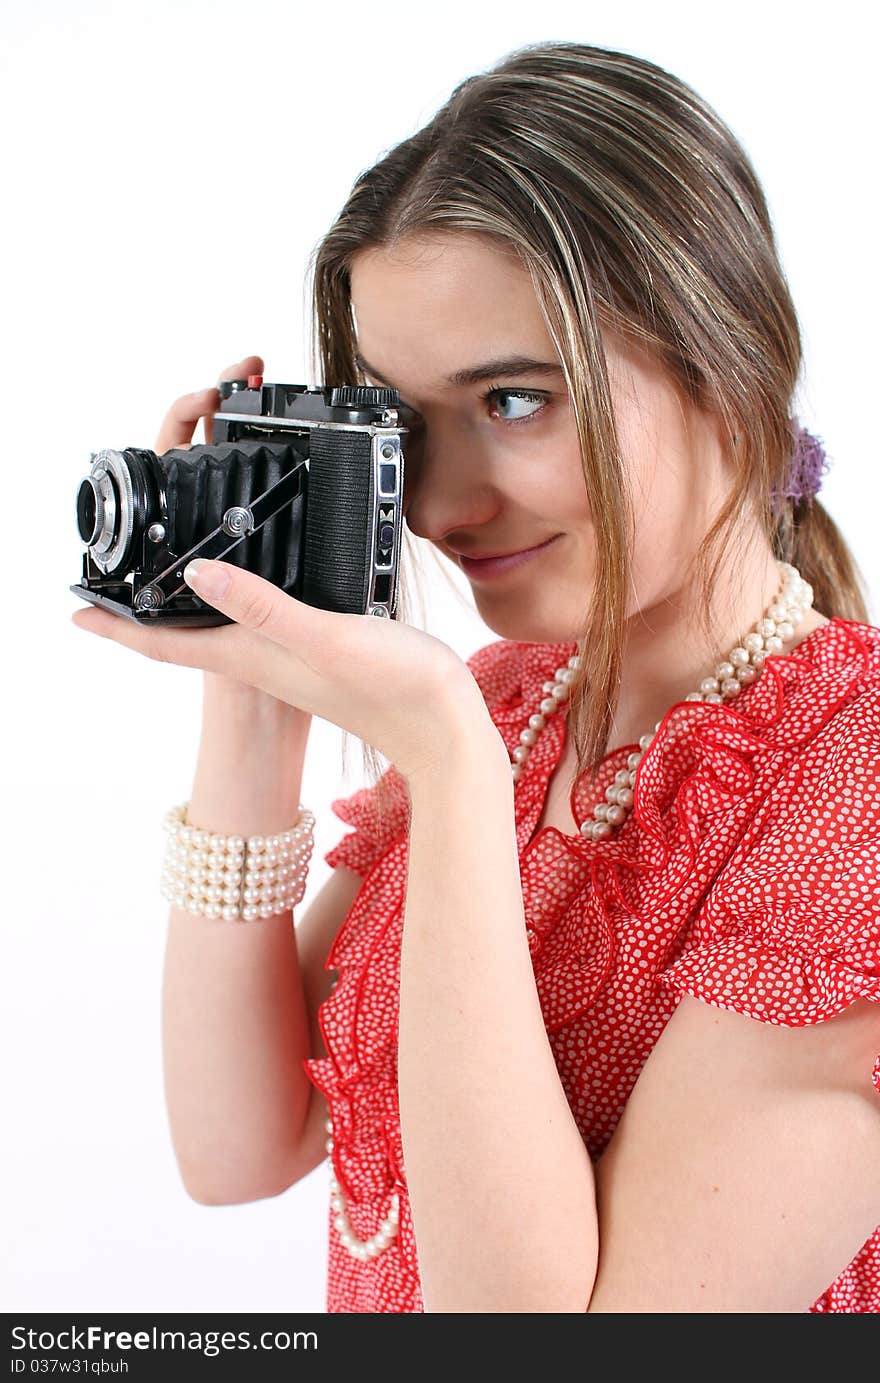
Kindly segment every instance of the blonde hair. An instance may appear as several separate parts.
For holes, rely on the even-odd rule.
[[[775,513],[771,491],[783,488],[792,448],[790,409],[802,362],[801,334],[761,186],[744,149],[715,112],[684,82],[642,57],[603,48],[556,42],[520,47],[489,70],[461,82],[431,121],[358,176],[344,206],[313,254],[313,350],[317,375],[327,386],[359,381],[349,268],[356,252],[434,233],[474,232],[517,254],[531,276],[538,302],[563,366],[573,408],[597,546],[597,576],[584,619],[578,666],[570,692],[569,726],[580,772],[593,772],[604,756],[619,689],[631,565],[632,519],[599,327],[607,326],[654,353],[686,400],[718,413],[737,479],[695,558],[708,636],[709,595],[726,542],[736,541],[736,526],[746,504],[755,504],[776,558],[794,563],[814,589],[817,610],[867,622],[863,577],[835,523],[818,500],[788,501]],[[370,746],[364,762],[380,773]]]

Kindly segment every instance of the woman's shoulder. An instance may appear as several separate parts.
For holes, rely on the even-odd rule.
[[[810,634],[794,649],[794,653],[808,657],[819,666],[828,665],[842,661],[860,662],[867,677],[880,678],[880,627],[870,623],[841,616],[832,616]]]
[[[787,655],[768,661],[767,670],[773,670],[762,693],[759,680],[752,709],[756,710],[763,699],[766,708],[777,697],[780,729],[787,731],[807,745],[820,729],[828,739],[837,734],[845,737],[866,718],[876,728],[880,694],[880,628],[866,622],[835,616],[813,631]]]

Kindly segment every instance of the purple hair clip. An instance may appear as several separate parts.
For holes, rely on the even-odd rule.
[[[822,479],[829,467],[829,462],[820,440],[799,424],[795,418],[791,421],[793,445],[785,482],[782,488],[775,488],[771,491],[774,513],[778,513],[786,499],[811,501],[821,488]]]

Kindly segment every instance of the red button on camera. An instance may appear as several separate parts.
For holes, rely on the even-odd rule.
[[[248,388],[258,388],[262,386],[263,382],[263,375],[248,375]]]

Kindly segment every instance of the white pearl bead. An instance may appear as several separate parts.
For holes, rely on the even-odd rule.
[[[649,734],[645,734],[639,739],[639,744],[642,751],[647,751],[651,744],[653,739],[653,736]]]
[[[622,807],[629,808],[633,805],[634,799],[634,794],[632,788],[628,786],[622,787],[618,790],[617,801]]]
[[[552,692],[556,682],[548,680],[542,684],[542,689],[545,694],[548,694]]]
[[[553,713],[558,708],[555,699],[551,698],[545,698],[540,704],[540,709],[543,714],[548,715]]]
[[[580,659],[579,655],[572,655],[568,660],[568,668],[575,671],[579,665]]]
[[[714,677],[720,682],[735,676],[735,669],[733,664],[725,660],[716,667]]]
[[[794,626],[790,621],[786,620],[781,622],[777,628],[778,635],[784,642],[792,638],[794,633]]]
[[[768,618],[760,621],[757,626],[757,631],[762,639],[771,636],[777,632],[776,621]]]
[[[520,740],[524,745],[532,746],[537,742],[537,732],[530,728],[523,730],[520,735]]]
[[[557,683],[562,683],[568,686],[572,684],[575,679],[575,674],[570,668],[563,668],[557,673],[556,678]]]
[[[609,809],[610,804],[607,802],[596,803],[593,809],[593,815],[598,820],[605,820]]]
[[[524,746],[518,746],[513,752],[514,759],[518,762],[523,762],[528,756],[528,748]]]
[[[544,728],[547,722],[545,716],[536,713],[529,717],[529,727],[538,732]]]
[[[731,650],[729,657],[729,661],[736,665],[742,665],[749,662],[750,655],[750,651],[743,646],[737,646]]]
[[[605,821],[596,821],[592,827],[594,838],[605,838],[611,834],[611,826]]]
[[[623,807],[616,803],[608,805],[606,820],[613,824],[618,824],[624,820],[627,814]]]
[[[640,762],[642,756],[640,752],[634,751],[628,756],[627,765],[631,773],[636,770]]]
[[[705,678],[700,684],[700,692],[704,695],[710,692],[717,692],[719,689],[719,681],[713,677],[711,678]]]
[[[735,696],[740,693],[741,687],[740,682],[735,678],[724,680],[721,686],[721,690],[722,696]]]
[[[719,693],[710,692],[704,696],[704,701],[716,704],[722,702],[723,698]]]
[[[738,681],[743,684],[747,684],[753,681],[757,674],[757,670],[751,665],[739,667],[736,672],[736,676]]]
[[[765,648],[767,653],[770,654],[777,653],[782,649],[783,645],[782,639],[777,636],[773,636],[765,640]]]

